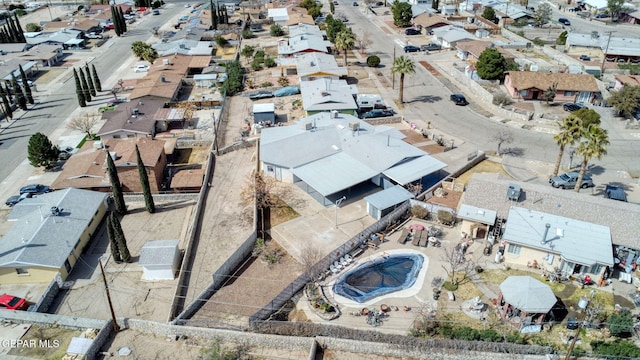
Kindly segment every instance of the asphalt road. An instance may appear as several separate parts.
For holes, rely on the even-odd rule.
[[[0,135],[0,179],[4,179],[26,159],[28,143],[30,136],[38,132],[48,135],[61,125],[78,106],[75,91],[75,83],[71,73],[61,79],[68,80],[57,84],[49,84],[47,90],[34,93],[35,105],[24,113],[8,128],[4,129]],[[88,59],[95,57],[90,64],[94,64],[103,84],[106,78],[115,73],[122,64],[123,60],[132,56],[131,45],[134,41],[146,41],[152,34],[150,30],[155,26],[160,26],[166,23],[174,16],[172,11],[167,10],[156,16],[147,15],[143,23],[137,26],[132,26],[130,31],[124,36],[110,40],[96,51],[84,52]],[[169,5],[180,11],[181,4]],[[5,122],[1,126],[6,127]]]
[[[449,99],[453,91],[464,93],[464,89],[450,89],[421,66],[416,64],[416,73],[406,78],[404,91],[405,107],[402,112],[407,118],[423,121],[423,128],[428,120],[437,129],[458,138],[480,150],[497,150],[497,144],[492,138],[503,129],[513,133],[515,141],[509,145],[513,153],[525,160],[534,160],[552,163],[556,160],[558,149],[551,134],[511,127],[489,119],[482,115],[482,109],[473,105],[466,107],[455,106]],[[373,40],[366,53],[378,55],[381,59],[382,71],[387,71],[392,64],[394,47],[396,51],[396,56],[406,55],[413,58],[416,62],[423,60],[429,61],[430,55],[419,53],[404,54],[401,46],[417,37],[396,33],[389,34],[380,28],[380,17],[364,13],[365,7],[355,7],[347,0],[341,0],[335,12],[345,15],[349,20],[348,24],[357,35],[368,32]],[[640,154],[640,143],[630,130],[620,130],[620,120],[613,117],[611,109],[597,109],[603,116],[603,127],[609,131],[611,145],[608,146],[608,154],[600,160],[596,159],[590,162],[591,166],[606,171],[617,171],[622,170],[638,174],[640,170],[640,164],[637,160],[637,154]],[[375,10],[379,13],[385,11],[381,8]]]

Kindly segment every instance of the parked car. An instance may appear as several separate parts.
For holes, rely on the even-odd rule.
[[[300,91],[299,87],[293,86],[288,86],[281,88],[273,92],[274,97],[279,97],[295,95],[300,93]]]
[[[113,23],[110,23],[106,24],[103,28],[106,30],[110,30],[115,28],[114,24]]]
[[[404,46],[404,52],[407,53],[412,52],[416,52],[420,51],[420,48],[416,46],[410,45],[406,45],[408,46]]]
[[[586,108],[586,106],[578,103],[565,103],[564,105],[563,103],[563,108],[565,111],[572,112],[585,108]]]
[[[160,11],[158,9],[154,9],[152,12],[153,15],[160,15]]]
[[[384,2],[380,1],[376,2],[375,6],[378,7],[380,7],[384,5]]]
[[[456,105],[465,106],[469,104],[464,95],[460,94],[454,94],[450,95],[450,100],[454,102],[455,104]]]
[[[571,22],[566,18],[560,18],[559,17],[558,22],[566,26],[571,26]]]
[[[610,17],[610,15],[605,13],[600,13],[595,15],[595,18],[599,19],[608,18]]]
[[[90,32],[90,33],[85,34],[85,37],[89,39],[103,39],[103,35],[94,32]]]
[[[31,184],[26,186],[25,186],[20,189],[20,194],[30,193],[31,194],[41,194],[49,192],[53,190],[48,186],[40,184]]]
[[[627,198],[626,194],[622,188],[618,186],[610,185],[606,185],[605,190],[605,196],[606,198],[620,201],[627,202]]]
[[[189,18],[189,16],[185,15],[186,16],[181,16],[178,20],[182,22],[186,22]]]
[[[355,7],[359,6],[358,2],[354,1],[352,4],[352,6],[357,6]]]
[[[360,116],[364,119],[369,118],[375,118],[392,116],[394,115],[394,111],[393,110],[375,109],[368,112],[364,113]]]
[[[29,80],[27,80],[27,84],[29,87],[33,87],[34,84],[33,81]],[[22,85],[23,83],[23,82],[22,78],[17,78],[19,79],[15,79],[17,80],[18,84]]]
[[[25,310],[28,308],[29,304],[26,299],[7,294],[0,295],[0,309],[11,310]]]
[[[434,43],[428,43],[430,44],[423,45],[419,48],[423,51],[432,51],[441,50],[442,48],[440,44]]]
[[[117,105],[115,104],[109,104],[111,105],[102,106],[98,108],[99,113],[103,113],[107,111],[115,110],[117,107]]]
[[[63,147],[65,148],[58,147],[59,151],[59,154],[58,159],[61,160],[68,160],[71,156],[74,149],[71,147]]]
[[[249,98],[252,100],[262,99],[267,98],[271,98],[274,96],[273,92],[266,90],[259,90],[261,91],[254,92],[249,94]]]
[[[405,30],[405,35],[419,35],[421,34],[420,30],[412,28],[409,28]]]
[[[580,60],[585,61],[590,61],[591,59],[589,55],[581,55],[579,58]]]
[[[32,197],[32,194],[28,193],[25,193],[21,195],[14,195],[8,198],[5,202],[5,203],[7,206],[11,207],[15,205],[25,199],[28,198]]]
[[[149,65],[137,65],[134,69],[135,72],[147,72],[149,68]]]
[[[570,189],[574,189],[579,176],[579,172],[569,172],[559,175],[560,176],[555,176],[549,179],[549,183],[555,188]],[[592,179],[588,174],[584,174],[580,187],[582,188],[593,187],[594,185]]]

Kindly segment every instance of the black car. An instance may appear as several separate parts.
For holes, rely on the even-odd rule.
[[[464,95],[460,94],[453,94],[450,96],[450,100],[454,102],[457,105],[464,106],[469,104]]]
[[[358,2],[353,2],[352,6],[359,6]]]
[[[48,186],[40,184],[31,184],[26,186],[25,186],[20,189],[20,193],[21,195],[26,193],[33,194],[41,194],[46,193],[52,191],[52,189]]]
[[[420,48],[416,46],[410,45],[408,45],[404,47],[404,52],[407,53],[412,52],[416,52],[420,51]]]
[[[432,51],[441,50],[442,48],[440,44],[434,43],[428,43],[430,44],[423,45],[420,47],[422,51]]]
[[[563,108],[565,111],[572,112],[585,108],[587,107],[583,105],[578,103],[565,103],[564,105],[563,103]]]
[[[605,197],[611,199],[620,201],[627,202],[627,198],[626,194],[622,188],[617,186],[610,185],[606,185],[605,192]]]
[[[374,109],[370,111],[363,114],[362,113],[362,117],[363,119],[370,118],[377,118],[382,117],[393,116],[394,114],[393,110]]]
[[[26,198],[28,198],[32,197],[32,194],[28,193],[24,193],[26,194],[18,195],[14,195],[8,198],[5,202],[6,205],[10,207],[11,207],[15,205],[20,202]]]
[[[270,98],[274,97],[274,96],[273,92],[265,90],[262,90],[249,94],[249,98],[252,100],[264,99],[265,98]]]
[[[590,61],[591,59],[589,55],[581,55],[579,58],[580,60],[585,61]]]
[[[420,30],[418,30],[413,28],[409,28],[405,30],[405,35],[417,35],[421,34]]]

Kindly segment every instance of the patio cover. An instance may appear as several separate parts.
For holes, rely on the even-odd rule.
[[[528,313],[547,313],[553,306],[556,302],[556,298],[550,287],[543,283],[529,276],[510,276],[499,286],[503,296],[503,299],[514,307]]]

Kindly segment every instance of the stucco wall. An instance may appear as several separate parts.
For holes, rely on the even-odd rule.
[[[40,283],[50,283],[58,272],[58,269],[45,268],[41,267],[32,267],[26,268],[29,274],[24,274],[18,275],[14,266],[9,268],[0,268],[0,284],[17,284]]]
[[[521,246],[521,250],[520,254],[516,255],[512,254],[508,252],[509,244],[507,243],[505,250],[504,259],[505,263],[517,265],[525,266],[529,263],[533,263],[534,260],[540,265],[544,268],[552,269],[560,266],[560,256],[554,256],[553,264],[547,264],[549,263],[543,258],[547,256],[547,252],[540,251],[538,250]]]

